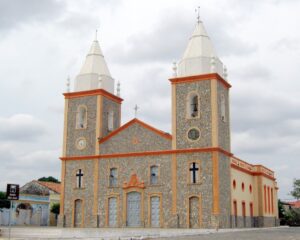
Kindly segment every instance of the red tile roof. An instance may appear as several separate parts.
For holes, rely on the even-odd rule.
[[[44,186],[53,191],[60,194],[61,190],[61,184],[59,183],[49,182],[39,181],[35,181],[37,182],[41,185]]]
[[[293,202],[289,202],[289,203],[292,207],[299,208],[300,208],[300,200]]]

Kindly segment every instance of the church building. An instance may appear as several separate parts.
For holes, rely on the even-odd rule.
[[[227,78],[227,70],[217,55],[202,22],[198,20],[181,59],[173,66],[174,74],[169,80],[172,102],[172,135],[135,118],[121,126],[121,108],[123,100],[120,96],[119,84],[115,88],[115,82],[109,70],[98,41],[94,40],[81,69],[75,80],[74,91],[64,92],[65,102],[63,145],[61,160],[61,197],[59,225],[66,227],[104,227],[182,228],[211,228],[268,227],[278,225],[277,189],[276,180],[273,171],[264,166],[250,164],[238,158],[231,152],[229,91],[231,86]]]

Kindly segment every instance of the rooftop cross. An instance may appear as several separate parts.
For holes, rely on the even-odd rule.
[[[197,23],[200,23],[200,6],[198,6],[195,10],[195,11],[197,14]]]
[[[137,105],[137,103],[134,108],[135,112],[135,119],[137,116],[137,112],[139,108]]]
[[[96,28],[95,33],[95,41],[97,41],[97,34],[98,30]]]

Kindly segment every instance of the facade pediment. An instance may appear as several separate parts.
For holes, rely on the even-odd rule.
[[[170,134],[166,133],[155,128],[137,119],[133,119],[118,129],[112,132],[107,136],[99,140],[100,148],[100,154],[122,153],[133,152],[158,151],[163,150],[167,150],[171,149],[171,142],[172,138]]]

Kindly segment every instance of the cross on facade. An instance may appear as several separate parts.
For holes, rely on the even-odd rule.
[[[192,183],[196,183],[196,172],[200,169],[196,167],[196,163],[194,161],[192,164],[192,168],[188,169],[192,172]]]
[[[83,187],[80,185],[82,185],[82,181],[83,173],[81,169],[79,169],[76,174],[78,184],[78,188],[79,188]]]

